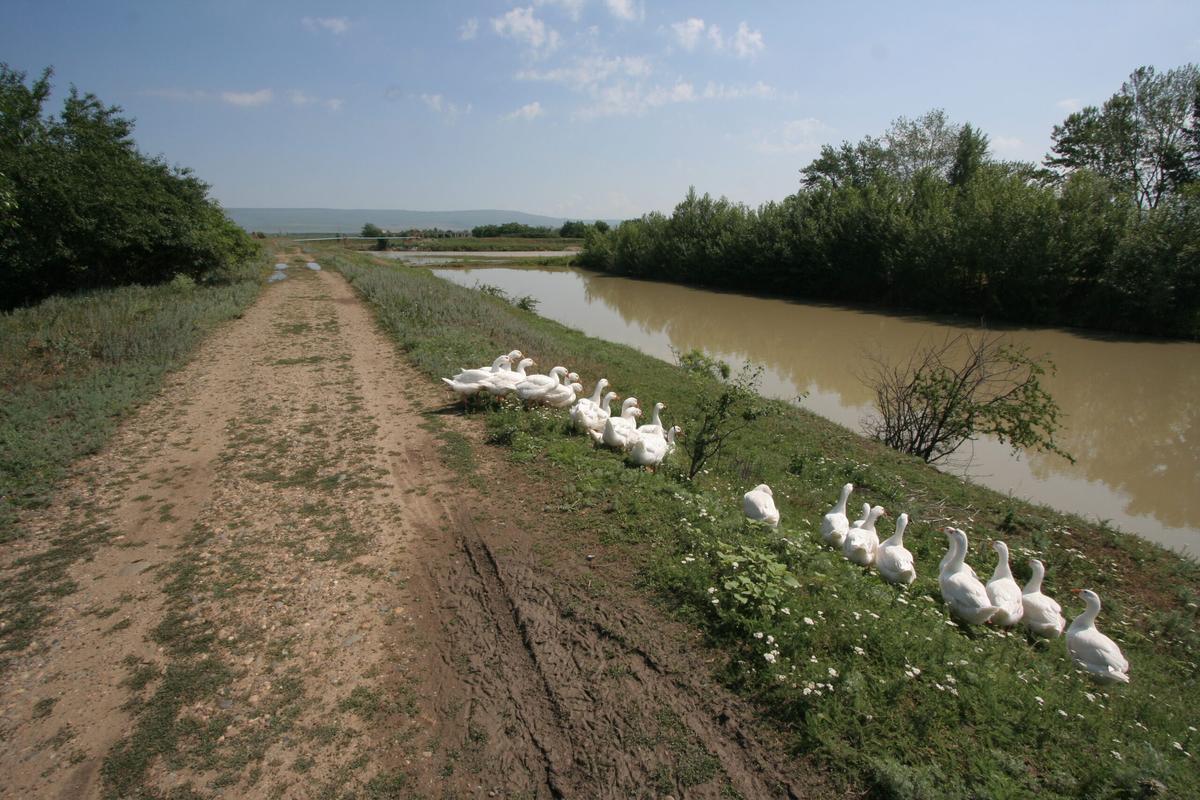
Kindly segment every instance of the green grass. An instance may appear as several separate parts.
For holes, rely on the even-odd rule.
[[[544,250],[548,251],[561,250],[571,247],[582,247],[584,239],[555,237],[543,238],[497,237],[487,238],[463,237],[420,240],[416,242],[393,242],[393,249],[411,249],[431,252],[444,251],[477,251],[484,252]]]
[[[670,463],[656,475],[635,471],[614,455],[566,432],[564,415],[497,407],[481,412],[492,443],[563,495],[561,506],[642,567],[642,579],[677,615],[700,629],[721,654],[719,677],[777,723],[797,752],[815,754],[847,787],[890,798],[1021,797],[1077,798],[1140,797],[1161,782],[1171,795],[1184,796],[1200,783],[1200,735],[1190,699],[1198,694],[1198,565],[1125,534],[965,483],[798,408],[779,403],[779,413],[735,439],[726,458],[691,483]],[[341,270],[374,307],[381,322],[418,367],[434,378],[517,346],[544,365],[565,364],[589,379],[606,376],[622,394],[669,403],[667,421],[688,428],[697,393],[717,390],[664,362],[588,336],[416,269],[379,266],[357,256],[331,256],[322,261]],[[971,563],[984,575],[994,564],[988,545],[998,537],[1009,543],[1019,581],[1028,575],[1027,559],[1038,556],[1047,564],[1046,591],[1058,597],[1070,617],[1082,610],[1067,589],[1094,587],[1106,602],[1099,624],[1119,643],[1133,664],[1131,686],[1101,689],[1071,669],[1062,640],[1047,643],[949,622],[934,575],[946,542],[937,529],[954,521],[971,533]],[[906,590],[894,589],[821,545],[815,529],[846,480],[857,486],[852,502],[870,501],[913,517],[905,540],[916,556],[920,578]],[[778,532],[747,524],[740,516],[741,492],[762,481],[772,484],[785,521]]]
[[[17,508],[45,506],[70,462],[101,448],[123,416],[154,393],[165,374],[181,365],[204,335],[218,323],[241,314],[258,294],[264,258],[237,283],[190,287],[171,284],[149,287],[132,286],[52,298],[39,304],[0,315],[0,542],[19,537],[15,522]]]

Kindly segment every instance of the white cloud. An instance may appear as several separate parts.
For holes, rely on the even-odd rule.
[[[759,141],[755,149],[761,152],[770,154],[785,153],[795,153],[818,150],[822,144],[828,142],[834,130],[820,120],[813,118],[805,118],[786,122],[770,132]]]
[[[293,105],[300,106],[306,106],[318,101],[318,99],[299,90],[292,90],[288,92],[288,99]]]
[[[343,100],[339,98],[329,98],[324,101],[324,104],[328,110],[335,112],[340,111],[343,106]]]
[[[163,88],[159,89],[152,89],[141,91],[142,95],[160,98],[175,101],[184,101],[191,102],[207,100],[211,97],[209,92],[202,90],[188,90],[177,88]]]
[[[598,89],[593,92],[593,103],[577,111],[574,116],[581,119],[590,119],[598,117],[636,115],[664,105],[693,102],[698,97],[694,87],[691,83],[680,80],[669,86],[657,85],[646,90],[639,84],[628,86],[622,83]]]
[[[533,55],[546,56],[558,48],[560,41],[558,32],[546,26],[544,22],[536,18],[531,7],[512,9],[503,16],[491,20],[493,28],[500,36],[511,39],[528,47]]]
[[[532,120],[538,117],[543,116],[544,112],[538,101],[534,101],[519,108],[509,114],[503,115],[502,119],[511,121],[514,120]]]
[[[479,26],[479,21],[475,18],[470,18],[463,23],[459,30],[459,39],[463,41],[473,40],[477,37]]]
[[[448,122],[453,123],[461,116],[470,113],[472,109],[471,105],[461,106],[448,100],[441,94],[423,94],[418,95],[418,99],[433,111],[440,115]]]
[[[992,150],[1001,155],[1019,155],[1023,153],[1025,146],[1024,141],[1017,137],[994,136],[989,138],[989,143]]]
[[[748,58],[755,56],[765,48],[761,31],[751,31],[745,21],[739,23],[737,31],[733,39],[733,47],[739,57]]]
[[[267,104],[273,100],[274,94],[271,89],[263,89],[253,92],[243,92],[225,91],[220,93],[220,99],[227,104],[243,107],[255,107]]]
[[[1081,100],[1077,98],[1066,98],[1056,102],[1055,104],[1057,108],[1070,113],[1076,112],[1082,109],[1083,105]]]
[[[712,100],[768,99],[775,98],[778,94],[775,88],[760,81],[750,86],[728,86],[711,82],[707,84],[702,95],[703,99]]]
[[[518,80],[544,81],[563,84],[577,90],[586,88],[607,80],[614,76],[637,78],[650,76],[652,69],[650,63],[645,57],[623,56],[612,57],[598,56],[588,56],[576,59],[571,65],[545,70],[528,69],[518,72],[516,76]]]
[[[587,0],[534,0],[535,5],[539,6],[548,5],[561,7],[566,14],[574,21],[579,21],[582,10]]]
[[[605,4],[612,15],[617,18],[626,21],[639,21],[644,18],[644,6],[636,0],[605,0]]]
[[[722,50],[725,44],[720,28],[717,25],[713,24],[709,25],[707,35],[709,40],[715,49]]]
[[[674,32],[676,40],[680,47],[688,51],[695,49],[706,29],[706,25],[703,19],[692,17],[684,21],[674,23],[670,26]]]
[[[307,29],[311,31],[325,30],[334,34],[338,35],[346,33],[351,25],[346,17],[326,18],[305,17],[301,19],[301,24]]]

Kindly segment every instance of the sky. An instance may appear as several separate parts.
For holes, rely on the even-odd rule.
[[[800,171],[822,146],[882,133],[898,116],[915,117],[935,107],[988,133],[995,157],[1040,161],[1049,148],[1051,127],[1081,105],[1102,103],[1138,65],[1165,69],[1200,60],[1200,2],[851,2],[656,0],[550,0],[454,2],[246,2],[4,0],[0,5],[0,60],[31,75],[53,65],[58,96],[72,84],[122,108],[136,120],[135,137],[141,150],[193,168],[227,207],[400,208],[418,210],[501,208],[572,218],[624,218],[673,208],[690,187],[755,206],[795,192]]]

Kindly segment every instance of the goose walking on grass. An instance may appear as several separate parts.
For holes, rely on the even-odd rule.
[[[514,391],[518,398],[528,403],[537,402],[556,387],[563,384],[563,379],[568,373],[567,367],[556,366],[547,374],[539,374],[529,375],[523,380],[516,384]]]
[[[642,412],[635,397],[629,397],[622,404],[622,410],[620,416],[610,416],[605,422],[601,438],[604,445],[617,450],[624,451],[631,449],[637,438],[636,418],[640,416]]]
[[[530,358],[523,358],[519,363],[516,369],[501,370],[488,378],[484,383],[484,389],[491,395],[495,397],[504,397],[514,391],[517,384],[527,378],[526,371],[528,367],[535,366],[534,360]]]
[[[864,566],[871,566],[875,561],[879,546],[879,539],[875,527],[876,522],[886,514],[883,507],[877,505],[870,509],[861,525],[857,525],[849,530],[843,542],[843,555],[852,562]]]
[[[869,516],[871,509],[871,504],[864,502],[862,506],[862,516],[854,521],[850,525],[850,529],[859,528],[863,526]]]
[[[659,402],[654,405],[652,413],[652,417],[651,422],[638,426],[638,434],[652,434],[661,436],[665,435],[663,426],[660,415],[661,411],[666,408],[666,403]]]
[[[593,393],[591,397],[581,397],[577,401],[570,409],[568,414],[571,425],[582,432],[586,430],[586,426],[580,425],[578,417],[582,409],[589,408],[598,408],[601,402],[604,390],[609,384],[608,379],[602,378],[598,380]]]
[[[1033,558],[1030,562],[1032,576],[1022,591],[1022,602],[1024,610],[1023,623],[1033,634],[1046,638],[1056,638],[1063,633],[1065,622],[1060,604],[1052,598],[1042,593],[1041,588],[1045,570],[1041,561]]]
[[[603,400],[595,404],[583,404],[582,399],[574,408],[573,426],[579,431],[590,435],[598,441],[603,435],[604,423],[611,415],[611,404],[613,400],[619,399],[618,393],[610,391],[604,396]]]
[[[882,577],[890,583],[899,584],[910,584],[915,580],[916,574],[913,554],[904,546],[903,536],[909,521],[908,513],[901,513],[897,519],[895,533],[879,545],[876,558],[876,566]]]
[[[847,483],[842,487],[841,494],[838,501],[829,512],[825,514],[821,524],[820,534],[824,542],[835,547],[841,547],[850,527],[846,511],[847,502],[853,490],[853,484]]]
[[[441,378],[447,385],[466,402],[468,398],[473,397],[486,387],[488,382],[503,371],[508,369],[511,363],[509,356],[504,355],[497,358],[491,368],[483,368],[462,370],[452,378]]]
[[[669,429],[665,436],[654,433],[639,434],[638,438],[630,451],[629,460],[637,465],[655,469],[673,452],[676,446],[676,436],[682,433],[682,429],[676,425]]]
[[[1105,683],[1128,683],[1130,665],[1115,642],[1096,628],[1094,622],[1101,609],[1100,599],[1095,592],[1084,589],[1073,589],[1073,593],[1078,595],[1086,602],[1086,610],[1073,620],[1066,634],[1067,649],[1076,665],[1088,672],[1097,681]]]
[[[1021,589],[1012,576],[1009,564],[1009,553],[1006,543],[999,540],[993,543],[993,548],[997,554],[997,564],[992,577],[985,586],[992,604],[999,609],[990,621],[995,624],[1005,627],[1015,626],[1021,619],[1024,613]]]
[[[965,568],[965,557],[968,546],[967,536],[961,529],[945,528],[951,550],[938,577],[942,595],[954,617],[971,624],[984,624],[1000,609],[992,604],[986,589],[973,572]]]
[[[540,399],[542,403],[554,408],[566,408],[575,403],[578,394],[584,390],[581,384],[577,382],[568,383],[553,388]]]
[[[746,493],[743,498],[743,510],[746,517],[752,521],[763,522],[774,528],[780,524],[780,514],[774,501],[772,488],[765,484],[760,484]]]

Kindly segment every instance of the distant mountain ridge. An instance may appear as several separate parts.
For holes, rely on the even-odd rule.
[[[225,213],[238,225],[249,231],[261,231],[265,233],[295,233],[318,232],[357,234],[366,223],[372,223],[386,230],[402,230],[410,228],[464,230],[481,225],[515,222],[531,226],[560,227],[567,219],[517,211],[499,210],[421,211],[394,209],[259,208],[258,208],[225,208]]]

